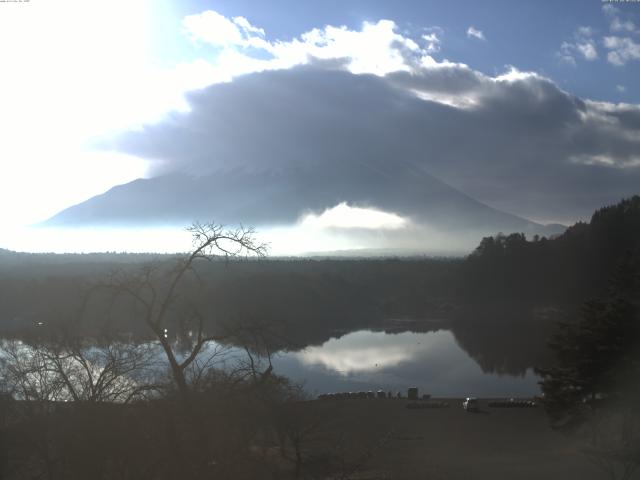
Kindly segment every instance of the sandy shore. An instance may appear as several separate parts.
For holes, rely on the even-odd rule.
[[[487,399],[480,399],[480,412],[468,413],[461,407],[462,399],[434,399],[450,403],[449,408],[406,409],[407,400],[362,400],[330,400],[309,402],[310,410],[330,414],[331,421],[327,428],[333,431],[355,457],[361,456],[364,467],[357,478],[368,479],[537,479],[596,479],[605,478],[602,472],[587,461],[574,441],[552,430],[543,408],[489,408]]]

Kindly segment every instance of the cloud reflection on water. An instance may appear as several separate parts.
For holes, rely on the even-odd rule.
[[[499,375],[484,372],[478,363],[465,352],[457,342],[452,332],[446,330],[424,333],[403,332],[395,334],[362,330],[329,340],[320,346],[311,346],[301,351],[281,354],[276,362],[276,371],[302,383],[311,394],[335,391],[383,390],[404,391],[410,386],[418,386],[421,393],[430,393],[436,396],[464,396],[470,394],[486,397],[530,396],[539,393],[536,377],[530,369],[522,376]]]
[[[304,365],[322,365],[326,368],[344,375],[361,372],[371,372],[397,366],[421,356],[433,354],[433,350],[442,351],[441,338],[431,334],[419,334],[408,332],[390,335],[383,332],[360,331],[350,333],[338,339],[332,339],[320,346],[310,346],[296,355]]]

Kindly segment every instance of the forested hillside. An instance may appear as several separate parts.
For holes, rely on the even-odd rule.
[[[522,233],[483,238],[480,244],[465,262],[459,278],[463,297],[468,300],[481,301],[490,301],[506,299],[526,301],[580,302],[586,298],[605,293],[612,274],[622,266],[637,271],[640,265],[640,196],[634,196],[617,204],[599,209],[593,215],[589,223],[577,223],[560,236],[551,239],[536,237],[528,241]]]

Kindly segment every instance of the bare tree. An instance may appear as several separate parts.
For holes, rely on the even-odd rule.
[[[150,345],[139,345],[116,341],[99,342],[63,336],[59,338],[32,343],[15,340],[4,341],[0,350],[2,354],[2,378],[6,391],[17,399],[33,402],[110,402],[127,403],[153,387],[148,382],[147,374],[152,368],[154,361],[154,353]]]
[[[115,273],[106,285],[117,296],[125,296],[132,299],[139,313],[138,317],[150,330],[161,346],[169,365],[172,378],[182,398],[186,399],[189,392],[189,371],[191,367],[201,371],[206,362],[195,361],[208,343],[223,339],[206,332],[204,314],[193,303],[187,304],[181,301],[181,288],[189,281],[195,281],[202,286],[202,280],[198,274],[196,267],[197,262],[231,258],[245,255],[264,256],[266,252],[266,245],[255,241],[253,229],[241,228],[230,230],[213,223],[195,223],[187,230],[192,234],[193,248],[188,255],[177,259],[172,267],[168,268],[158,264],[147,265],[134,273],[122,271]],[[191,328],[192,340],[189,350],[185,353],[176,351],[169,334],[171,326],[169,318],[176,315],[180,316],[179,323],[183,329]]]
[[[6,340],[2,342],[0,361],[1,363],[2,380],[5,390],[11,397],[33,403],[39,403],[65,400],[68,396],[64,381],[55,371],[46,353],[43,349],[30,345],[19,340]]]
[[[12,442],[4,445],[0,455],[0,476],[6,474],[10,478],[75,478],[73,472],[88,468],[92,471],[83,478],[101,478],[94,472],[107,468],[112,460],[119,461],[119,443],[105,440],[123,428],[123,419],[132,410],[122,405],[144,397],[153,386],[148,380],[158,353],[150,344],[134,344],[108,339],[101,340],[76,338],[63,335],[28,340],[4,340],[0,345],[0,380],[5,397],[0,400],[14,399],[19,401],[0,404],[0,418],[4,417],[0,426],[0,439],[11,436]],[[8,452],[4,467],[1,460],[4,452]],[[81,453],[77,453],[88,445],[95,445],[94,449],[89,448]],[[129,433],[138,434],[133,428]]]

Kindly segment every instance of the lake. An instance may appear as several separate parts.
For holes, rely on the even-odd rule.
[[[421,395],[425,393],[440,397],[462,396],[501,397],[531,396],[539,394],[538,378],[530,367],[521,375],[486,372],[458,343],[452,331],[440,330],[423,333],[408,332],[390,333],[380,331],[358,330],[337,338],[333,338],[318,346],[310,346],[297,352],[281,352],[273,362],[276,372],[304,385],[305,391],[315,396],[321,393],[373,390],[400,391],[405,395],[408,387],[418,387]]]
[[[545,329],[539,324],[520,323],[516,325],[490,324],[485,323],[468,325],[457,323],[434,327],[431,322],[424,325],[425,331],[398,329],[361,329],[346,333],[325,333],[324,339],[300,349],[275,353],[272,360],[275,373],[284,376],[301,385],[312,398],[322,393],[370,391],[402,392],[404,396],[409,387],[418,387],[420,394],[430,394],[435,397],[529,397],[539,394],[538,378],[533,371],[533,365],[539,365],[541,357],[537,347],[544,344]],[[246,362],[246,351],[236,346],[224,346],[210,343],[201,353],[203,359],[220,352],[218,368],[238,368],[238,362]],[[166,368],[166,358],[159,345],[154,342],[154,353],[161,368]],[[23,345],[26,356],[31,347]],[[534,339],[533,327],[540,338]],[[177,356],[187,355],[186,350]]]

